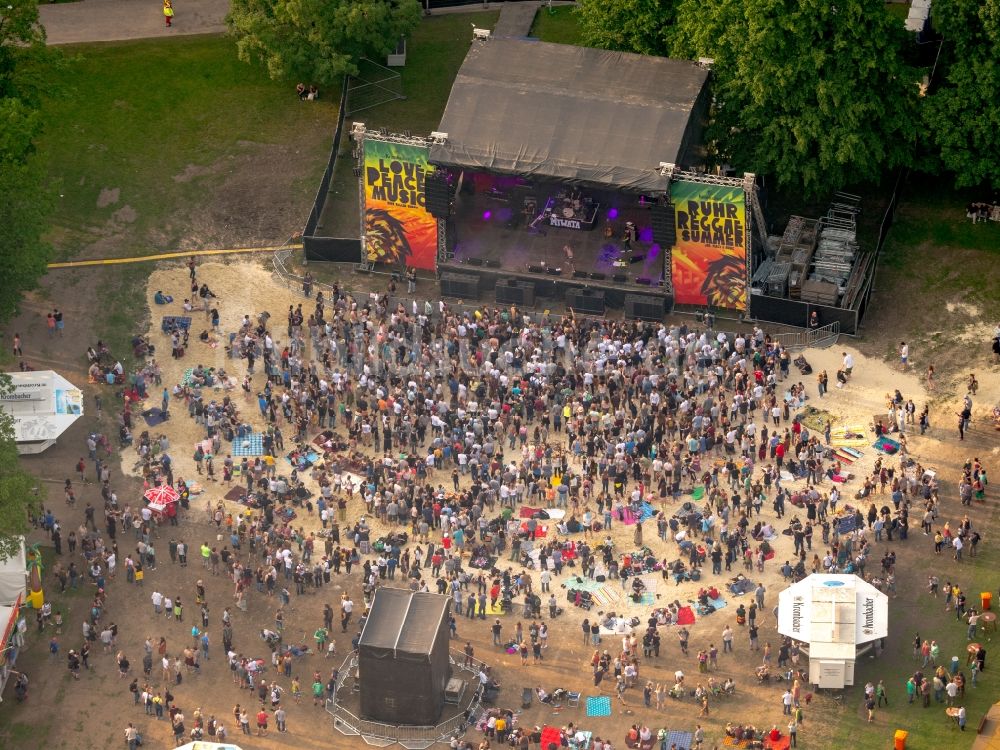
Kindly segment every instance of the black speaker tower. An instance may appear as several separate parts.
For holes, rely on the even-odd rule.
[[[446,173],[442,170],[436,170],[425,177],[425,204],[428,211],[435,218],[444,219],[449,218],[451,211],[451,187]]]
[[[651,208],[651,222],[654,242],[662,248],[672,248],[676,243],[675,212],[673,204],[656,202]]]

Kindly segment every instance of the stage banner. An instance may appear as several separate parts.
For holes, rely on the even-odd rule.
[[[743,188],[679,181],[671,184],[670,190],[675,209],[676,243],[672,251],[671,269],[676,304],[703,305],[740,310],[747,310],[747,284],[746,211],[745,196]]]
[[[425,177],[433,168],[427,164],[428,148],[414,145],[398,144],[366,139],[364,143],[364,174],[366,255],[370,262],[410,266],[419,269],[436,270],[437,222],[427,211],[425,205]]]

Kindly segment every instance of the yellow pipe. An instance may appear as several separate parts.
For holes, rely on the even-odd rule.
[[[177,258],[247,253],[262,252],[272,252],[282,249],[301,249],[302,244],[289,244],[285,245],[250,248],[212,249],[207,250],[163,253],[154,255],[120,258],[84,260],[50,263],[46,268],[50,269],[58,269],[91,266],[125,264],[147,262]]]

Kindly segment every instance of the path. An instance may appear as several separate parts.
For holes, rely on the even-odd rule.
[[[53,269],[75,268],[87,266],[113,265],[152,262],[161,260],[199,256],[206,256],[268,252],[274,252],[281,249],[301,249],[301,244],[294,243],[277,246],[272,246],[241,248],[211,249],[162,253],[153,255],[139,256],[120,258],[92,259],[49,263],[47,269]]]
[[[166,27],[162,13],[162,3],[157,0],[81,0],[80,2],[45,4],[39,6],[40,20],[46,31],[48,43],[54,45],[94,42],[101,42],[226,32],[225,16],[229,8],[228,0],[174,0],[175,16],[171,27]]]
[[[493,35],[500,38],[521,38],[528,37],[540,4],[536,2],[508,2],[503,4],[497,24]]]

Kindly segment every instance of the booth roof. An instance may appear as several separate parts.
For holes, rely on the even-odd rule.
[[[666,191],[667,180],[658,173],[660,162],[680,165],[700,129],[695,108],[708,77],[707,70],[687,61],[526,40],[496,38],[473,43],[454,83],[439,130],[447,134],[445,143],[431,145],[429,161],[439,165],[499,172],[655,193]]]
[[[431,653],[441,624],[447,614],[450,599],[446,596],[389,588],[378,588],[359,643],[359,651],[391,653],[397,657],[404,654],[425,656]]]

